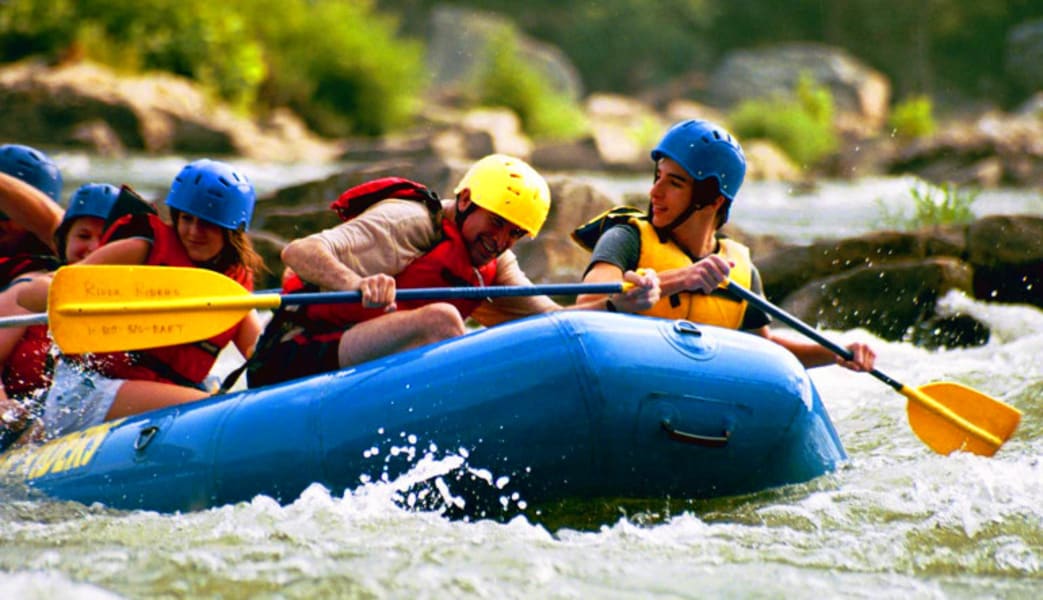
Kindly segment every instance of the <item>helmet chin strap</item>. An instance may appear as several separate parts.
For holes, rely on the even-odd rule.
[[[464,194],[468,194],[468,200],[469,198],[469,190],[464,189],[456,196],[455,203],[455,216],[454,220],[458,230],[462,231],[464,222],[468,216],[474,212],[477,206],[473,201],[469,203],[467,208],[463,210],[459,209],[459,205],[461,198]]]
[[[709,201],[697,202],[693,198],[683,212],[671,222],[665,226],[661,227],[653,226],[661,243],[668,240],[672,231],[682,224],[695,212],[713,204],[716,198],[710,199]],[[652,223],[652,206],[650,202],[648,210],[648,214],[649,222]]]

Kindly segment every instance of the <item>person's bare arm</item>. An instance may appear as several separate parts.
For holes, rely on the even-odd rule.
[[[669,296],[681,292],[709,293],[715,290],[725,279],[729,274],[731,266],[727,260],[717,254],[713,254],[685,267],[663,271],[659,273],[660,282],[663,296]]]
[[[314,236],[310,236],[292,241],[283,249],[281,256],[283,263],[304,280],[325,289],[336,290],[357,290],[362,277],[342,263],[323,239]]]
[[[22,421],[28,415],[20,403],[9,398],[1,380],[0,382],[0,429],[7,423],[13,425]],[[0,373],[2,373],[11,354],[25,333],[26,327],[15,327],[13,328],[0,328]],[[17,302],[19,288],[28,284],[19,283],[0,293],[0,315],[7,316],[16,316],[28,313]]]
[[[151,250],[151,242],[140,238],[127,238],[114,241],[98,248],[77,264],[82,265],[100,264],[127,265],[144,264]]]
[[[661,293],[660,281],[656,273],[650,269],[643,269],[639,272],[630,271],[624,272],[616,266],[605,262],[597,262],[584,277],[584,283],[601,283],[622,282],[631,284],[625,291],[609,295],[599,294],[585,294],[578,296],[576,302],[566,309],[595,310],[607,310],[631,313],[638,313],[649,309],[659,301]]]
[[[152,245],[147,241],[136,238],[130,238],[112,242],[99,248],[79,262],[76,266],[95,264],[143,264],[147,258]],[[43,312],[47,310],[47,295],[52,275],[47,274],[35,277],[33,281],[22,285],[18,291],[17,301],[22,307],[30,312]]]
[[[245,358],[250,358],[254,351],[256,343],[263,329],[259,316],[256,311],[251,310],[243,320],[237,331],[233,342],[240,353]]]
[[[851,352],[855,359],[851,361],[844,360],[825,347],[815,342],[798,339],[773,331],[768,325],[749,332],[763,337],[785,348],[795,355],[805,368],[811,368],[832,365],[836,364],[856,372],[871,371],[874,367],[876,354],[868,345],[858,342],[851,343],[845,347]]]
[[[30,232],[51,248],[55,249],[53,236],[64,215],[64,210],[54,201],[41,191],[17,178],[0,172],[0,211],[4,212],[10,219]]]
[[[301,279],[327,290],[358,291],[362,292],[362,304],[368,308],[385,307],[388,311],[395,310],[396,283],[392,276],[381,273],[363,277],[342,263],[322,239],[314,236],[295,240],[285,247],[281,255],[284,264],[294,271]]]

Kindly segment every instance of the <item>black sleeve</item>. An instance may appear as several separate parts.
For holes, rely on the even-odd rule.
[[[748,304],[744,316],[740,329],[747,330],[759,329],[772,323],[771,316],[754,306]],[[752,266],[751,283],[750,287],[751,291],[759,296],[764,297],[763,284],[757,268]]]
[[[610,228],[601,236],[596,244],[584,275],[598,262],[609,263],[619,268],[624,272],[636,269],[640,255],[640,234],[636,227],[628,224],[620,224]]]
[[[106,243],[124,239],[143,239],[154,244],[155,235],[150,220],[146,214],[135,214],[126,216],[118,220],[112,225],[107,233]]]

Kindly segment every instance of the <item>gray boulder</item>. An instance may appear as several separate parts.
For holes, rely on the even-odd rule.
[[[759,98],[791,97],[802,76],[807,75],[817,82],[829,88],[835,100],[839,120],[848,128],[861,129],[860,133],[869,134],[878,130],[885,122],[888,113],[891,91],[889,82],[882,74],[856,59],[840,48],[810,43],[795,43],[740,50],[727,55],[711,76],[707,92],[707,103],[729,110],[744,100]]]
[[[1043,217],[1032,215],[1013,216],[998,215],[981,219],[970,226],[967,233],[967,259],[974,269],[974,293],[976,297],[999,302],[1026,303],[1043,308]]]
[[[911,328],[935,318],[938,298],[953,289],[972,294],[972,268],[967,264],[952,257],[937,257],[923,260],[904,260],[858,267],[807,284],[786,298],[783,308],[818,326],[837,329],[865,328],[886,339],[895,340],[905,339]]]
[[[172,75],[122,76],[105,67],[83,62],[50,67],[37,62],[23,62],[0,66],[0,112],[5,118],[0,121],[0,137],[31,144],[74,146],[88,146],[99,152],[118,154],[126,149],[152,153],[175,152],[217,155],[236,154],[262,160],[323,160],[334,157],[339,144],[320,140],[312,134],[292,115],[281,113],[262,123],[243,118],[227,107],[210,99],[190,81]]]
[[[1024,90],[1035,91],[1043,88],[1043,18],[1023,23],[1013,28],[1007,36],[1004,60],[1004,66],[1008,76]]]
[[[433,94],[440,96],[454,97],[467,93],[474,83],[474,78],[487,67],[492,57],[490,44],[503,34],[513,35],[517,41],[522,61],[545,76],[558,92],[574,100],[583,96],[582,81],[575,66],[557,47],[539,41],[522,34],[509,19],[492,13],[486,13],[453,6],[438,6],[432,11],[428,50],[428,63]]]

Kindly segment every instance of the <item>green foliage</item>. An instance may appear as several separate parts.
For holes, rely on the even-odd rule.
[[[1003,69],[1006,37],[1013,26],[1043,16],[1043,3],[1038,0],[714,0],[588,0],[577,2],[555,0],[454,0],[456,5],[494,11],[514,19],[527,34],[558,45],[576,64],[588,89],[629,93],[693,73],[703,75],[710,73],[722,56],[734,50],[787,42],[821,42],[842,48],[888,76],[898,97],[918,93],[934,94],[937,98],[984,97],[1002,102],[1011,93],[1007,70]],[[427,11],[445,0],[379,0],[382,7],[399,11],[414,30],[426,26]],[[1024,94],[1008,101],[1024,100]]]
[[[482,72],[478,73],[473,88],[478,91],[478,102],[485,105],[506,107],[518,114],[524,130],[535,138],[556,139],[569,139],[577,137],[585,130],[586,126],[582,110],[565,95],[555,90],[549,81],[538,71],[526,63],[519,54],[516,36],[513,31],[505,30],[494,36],[487,51],[491,58]]]
[[[563,3],[558,0],[546,0],[547,10],[537,10],[527,2],[519,3],[514,0],[499,0],[499,4],[526,7],[519,19],[527,31],[560,47],[576,65],[590,89],[626,92],[642,90],[665,83],[684,73],[709,70],[714,63],[717,42],[714,22],[721,2],[710,0],[623,0],[572,2]]]
[[[795,98],[756,99],[742,102],[729,117],[731,128],[740,140],[760,138],[772,141],[798,164],[807,167],[815,163],[836,149],[838,143],[832,122],[834,113],[833,99],[828,89],[815,83],[810,77],[802,76],[795,91]]]
[[[668,81],[682,73],[709,68],[719,45],[713,22],[720,12],[721,0],[584,0],[575,2],[556,0],[457,0],[451,4],[500,14],[510,18],[527,34],[561,48],[579,70],[589,90],[632,92]],[[427,25],[427,13],[436,6],[446,4],[444,0],[380,0],[380,6],[399,11],[410,28],[421,29]]]
[[[78,15],[77,0],[55,0],[51,2],[44,2],[36,0],[13,0],[0,4],[0,61],[13,61],[35,55],[40,55],[53,60],[62,51],[74,32]]]
[[[14,0],[0,12],[0,60],[14,60],[37,54],[52,60],[71,53],[126,71],[166,71],[196,80],[216,96],[242,109],[262,110],[289,105],[320,133],[339,136],[351,133],[378,134],[402,124],[411,114],[414,98],[423,84],[422,49],[418,43],[397,39],[397,20],[376,12],[372,0],[340,2],[333,0],[152,0],[143,3],[102,0]]]
[[[287,105],[300,114],[313,129],[325,135],[340,136],[350,134],[378,135],[405,124],[413,113],[417,95],[424,84],[422,45],[396,36],[397,22],[393,17],[375,13],[372,0],[356,0],[346,3],[333,0],[240,0],[256,16],[254,24],[267,49],[271,73],[262,95],[268,105]]]
[[[910,190],[910,197],[912,201],[912,215],[903,207],[891,210],[878,198],[877,203],[881,214],[876,223],[877,226],[901,230],[912,230],[932,226],[968,224],[974,220],[975,216],[971,208],[980,193],[978,190],[962,189],[954,183],[946,183],[937,188],[926,182],[918,181]]]
[[[245,108],[293,107],[322,132],[379,133],[404,123],[423,84],[422,46],[404,39],[399,31],[425,31],[430,10],[444,0],[152,0],[145,2],[102,0],[0,0],[0,62],[36,56],[54,61],[69,56],[85,56],[126,71],[166,70],[199,80],[219,96]],[[606,0],[571,2],[556,0],[454,0],[456,5],[499,13],[515,21],[528,35],[558,45],[578,68],[587,90],[633,93],[683,78],[686,90],[696,88],[730,50],[793,41],[817,41],[840,47],[882,72],[892,81],[897,96],[935,93],[935,111],[946,98],[977,97],[1012,105],[1025,99],[1003,66],[1006,37],[1013,26],[1043,16],[1040,0],[786,0]],[[512,103],[527,108],[527,127],[537,131],[566,130],[575,116],[569,103],[529,93]],[[927,124],[922,107],[911,108],[907,123],[898,127],[900,136]],[[799,131],[822,121],[787,108],[799,122],[788,127]],[[809,145],[809,139],[798,135],[792,145]],[[815,156],[814,148],[795,154]],[[523,81],[519,88],[539,87]]]
[[[638,147],[651,149],[655,147],[663,135],[663,125],[659,119],[649,115],[644,115],[638,119],[637,123],[632,123],[627,130],[627,135]]]
[[[936,129],[936,123],[933,116],[933,103],[927,96],[920,95],[908,99],[896,105],[888,119],[889,126],[896,136],[906,139],[915,139],[932,135]]]
[[[251,107],[256,97],[256,91],[267,75],[261,43],[252,35],[249,19],[230,5],[206,0],[153,0],[146,4],[114,2],[103,0],[82,0],[76,4],[76,27],[66,46],[78,47],[86,58],[124,70],[134,71],[161,70],[194,79],[217,96],[241,108]]]
[[[966,96],[989,97],[1003,102],[1010,86],[1003,68],[1006,37],[1013,26],[1043,16],[1043,4],[1036,0],[843,0],[828,2],[817,0],[734,0],[718,3],[721,12],[716,23],[727,24],[716,31],[715,41],[722,52],[737,48],[791,41],[818,41],[843,48],[861,60],[880,70],[890,79],[898,96],[927,92],[939,98]]]

